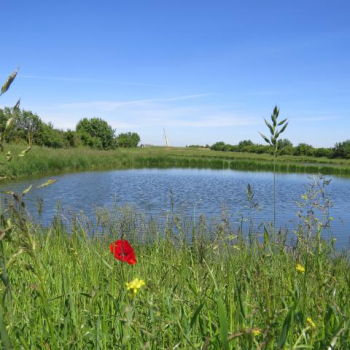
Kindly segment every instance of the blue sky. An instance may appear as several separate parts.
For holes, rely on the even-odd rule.
[[[46,122],[51,121],[56,127],[73,129],[81,118],[101,117],[116,128],[116,133],[131,131],[138,132],[143,143],[164,145],[163,128],[167,131],[170,145],[209,144],[219,141],[235,144],[244,139],[263,143],[257,131],[265,131],[263,117],[269,118],[274,106],[279,105],[281,117],[290,119],[290,124],[284,136],[294,143],[307,142],[319,147],[330,146],[350,138],[350,0],[313,1],[208,0],[156,0],[100,1],[80,0],[42,1],[13,0],[1,3],[0,15],[2,27],[0,73],[2,80],[20,64],[20,72],[9,92],[1,97],[0,106],[11,106],[22,96],[22,108],[35,112]]]

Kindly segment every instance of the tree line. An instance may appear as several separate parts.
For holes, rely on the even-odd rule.
[[[30,145],[34,144],[36,145],[57,148],[66,148],[82,146],[88,146],[97,149],[106,150],[115,149],[119,147],[127,148],[136,147],[140,141],[139,135],[135,132],[121,133],[116,136],[116,130],[111,127],[107,122],[99,118],[85,118],[79,121],[74,130],[62,130],[54,127],[52,123],[46,123],[36,114],[29,111],[5,107],[4,109],[0,109],[0,134],[5,130],[8,119],[13,118],[11,126],[7,130],[4,142],[8,143],[13,142],[26,142]]]
[[[331,148],[316,148],[309,144],[305,143],[300,143],[295,146],[287,139],[280,139],[278,147],[280,155],[309,156],[318,157],[337,158],[350,159],[350,140],[337,143]],[[227,144],[223,142],[216,142],[211,146],[211,150],[217,151],[240,152],[245,152],[261,154],[265,153],[270,154],[272,151],[272,147],[268,145],[255,144],[250,140],[244,140],[235,145]]]

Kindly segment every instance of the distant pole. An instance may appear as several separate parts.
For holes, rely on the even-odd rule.
[[[165,129],[163,129],[164,131],[164,137],[166,145],[166,147],[169,147],[169,143],[167,137]]]

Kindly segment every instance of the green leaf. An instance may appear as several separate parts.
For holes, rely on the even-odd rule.
[[[286,122],[288,120],[286,119],[282,120],[282,121],[278,123],[278,126],[280,126]]]
[[[282,134],[285,130],[287,127],[289,123],[289,122],[285,124],[282,128],[279,133]]]
[[[265,225],[264,226],[264,246],[265,250],[267,247],[271,253],[270,240],[270,236],[268,231]]]
[[[15,78],[16,78],[18,71],[19,68],[13,72],[8,78],[7,80],[2,87],[1,90],[0,96],[6,92],[10,87]]]
[[[269,130],[270,128],[270,133],[273,135],[275,131],[275,128],[270,125],[264,117],[265,124],[268,126]]]
[[[204,305],[204,303],[201,303],[196,310],[193,315],[190,322],[190,327],[188,328],[192,329],[195,323],[198,316]]]
[[[12,349],[12,347],[9,338],[5,321],[4,313],[4,309],[3,308],[2,303],[0,303],[0,334],[3,348],[6,349]]]
[[[267,143],[270,145],[271,145],[271,142],[270,141],[266,136],[259,132],[259,133],[265,141]]]
[[[217,292],[217,300],[218,314],[219,320],[220,332],[222,343],[222,347],[223,349],[227,349],[228,328],[227,322],[227,318],[226,309],[222,298],[219,292]]]
[[[8,151],[6,155],[7,160],[9,163],[12,159],[12,156],[11,151]]]
[[[5,130],[8,129],[11,125],[13,121],[13,117],[12,117],[8,119],[6,123]]]
[[[32,186],[31,184],[29,187],[22,192],[22,196],[24,196],[31,190]]]
[[[28,147],[26,147],[28,148],[24,150],[17,156],[19,157],[23,157],[31,150],[31,146],[30,146]]]
[[[44,187],[50,186],[51,185],[57,182],[59,180],[55,179],[49,179],[49,180],[42,184],[38,186],[37,185],[37,189]]]
[[[14,112],[15,111],[20,109],[21,97],[16,103],[14,107],[13,108]]]
[[[284,345],[286,341],[291,323],[294,310],[293,308],[291,309],[290,309],[284,321],[283,325],[282,330],[279,341],[277,345],[277,349],[283,349]]]

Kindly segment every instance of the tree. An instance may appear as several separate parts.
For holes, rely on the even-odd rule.
[[[83,144],[92,147],[100,149],[109,149],[114,148],[114,144],[115,130],[105,121],[99,118],[93,118],[89,119],[85,118],[78,122],[76,129],[77,133],[79,133]]]
[[[223,151],[225,147],[225,143],[221,141],[222,142],[218,142],[214,143],[211,147],[211,150],[218,151]]]
[[[332,155],[332,158],[337,158],[350,159],[350,140],[346,140],[346,141],[338,143],[336,143],[333,149]]]
[[[129,132],[127,133],[122,133],[117,136],[116,141],[118,147],[128,148],[137,147],[138,143],[140,142],[140,138],[138,134],[134,132],[133,133]]]
[[[314,148],[310,145],[305,143],[301,143],[299,144],[298,144],[294,151],[294,155],[299,156],[314,156]]]
[[[28,144],[31,145],[38,133],[42,125],[41,119],[35,114],[29,111],[22,110],[17,113],[15,118],[15,122],[16,134],[22,139],[27,140]]]

